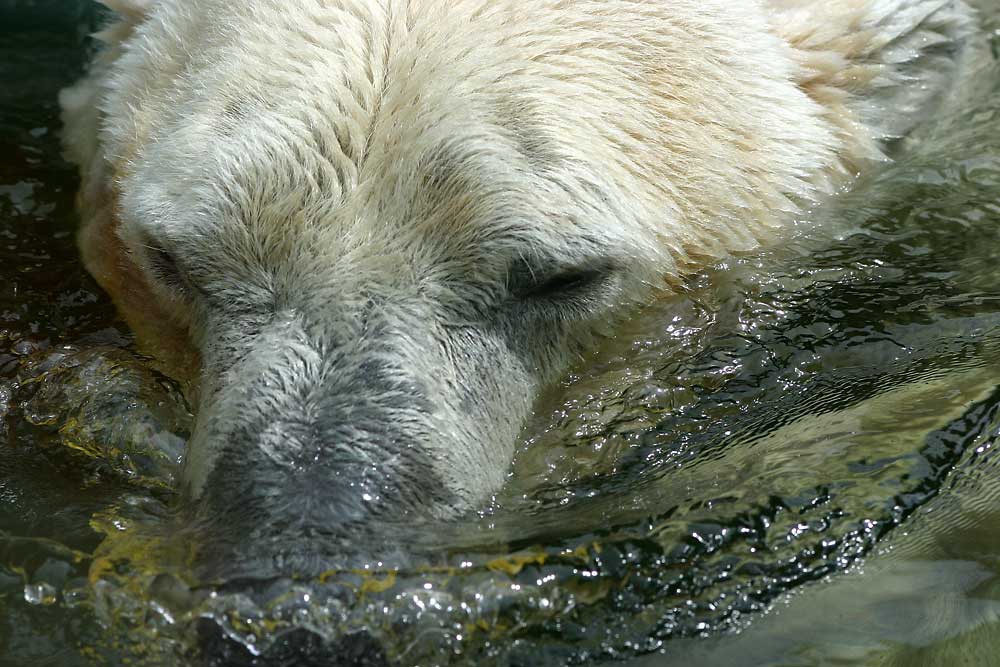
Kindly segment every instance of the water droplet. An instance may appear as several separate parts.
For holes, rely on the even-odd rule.
[[[34,605],[50,605],[55,603],[57,599],[57,593],[55,588],[49,584],[45,583],[39,583],[37,584],[27,584],[24,588],[24,600],[28,603]]]

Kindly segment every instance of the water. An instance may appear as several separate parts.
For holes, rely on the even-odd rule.
[[[694,278],[681,295],[646,309],[542,401],[495,507],[457,525],[428,527],[412,537],[413,564],[398,570],[376,564],[307,580],[202,582],[186,566],[192,543],[172,508],[172,485],[191,418],[176,388],[136,355],[111,306],[78,264],[73,239],[75,174],[59,157],[56,91],[80,73],[93,8],[60,0],[0,0],[0,230],[0,665],[214,664],[199,647],[211,646],[216,664],[262,664],[288,658],[293,647],[337,664],[563,665],[623,660],[633,665],[989,665],[1000,652],[1000,371],[1000,63],[1000,6],[986,1],[982,56],[958,93],[921,128],[895,164],[867,178],[827,210],[814,213],[781,248],[737,258]]]

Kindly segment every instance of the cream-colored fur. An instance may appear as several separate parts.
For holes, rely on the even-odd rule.
[[[423,130],[441,122],[439,133],[447,136],[448,117],[484,109],[509,95],[505,139],[516,140],[519,110],[541,95],[536,131],[555,138],[562,158],[602,172],[579,180],[600,181],[628,207],[636,238],[653,239],[665,274],[705,257],[752,247],[800,204],[815,200],[842,177],[878,155],[881,126],[913,109],[879,108],[885,118],[860,118],[868,94],[893,82],[900,64],[917,58],[927,43],[952,38],[964,28],[965,16],[956,3],[939,0],[773,0],[769,2],[434,2],[172,2],[108,0],[126,19],[99,35],[112,46],[91,78],[63,97],[67,109],[104,110],[101,149],[93,141],[99,134],[90,113],[68,114],[68,136],[74,159],[99,180],[90,187],[129,177],[164,132],[182,130],[171,148],[172,170],[201,157],[206,146],[199,140],[228,122],[224,109],[228,103],[245,111],[278,110],[326,134],[334,162],[332,180],[342,198],[354,189],[372,158],[393,159],[380,145],[365,146],[365,134],[380,120],[398,125],[394,141],[436,139]],[[158,12],[135,39],[132,31],[154,7]],[[307,117],[332,105],[340,117],[320,119]],[[196,179],[203,175],[195,168],[176,177]],[[382,177],[383,166],[375,163],[367,171]],[[407,153],[419,153],[420,144],[406,144]]]
[[[538,390],[557,376],[600,325],[690,271],[730,252],[750,250],[882,156],[882,141],[903,135],[944,86],[934,72],[945,72],[969,19],[964,4],[942,0],[673,0],[666,2],[599,0],[115,0],[122,20],[101,34],[109,46],[85,79],[64,94],[67,146],[83,172],[81,245],[86,265],[111,292],[142,339],[172,370],[201,388],[199,425],[189,451],[188,484],[200,494],[238,422],[283,423],[274,398],[255,379],[276,367],[276,383],[294,385],[314,366],[331,364],[339,370],[309,377],[327,407],[336,374],[370,354],[392,368],[386,374],[428,401],[383,416],[405,421],[444,486],[466,507],[479,502],[502,482],[514,437]],[[549,274],[582,275],[594,285],[585,295],[557,298],[511,287],[520,267],[543,287]],[[276,436],[260,448],[276,466],[292,465],[306,445]],[[168,285],[154,265],[165,256],[186,285]],[[368,428],[344,437],[353,443],[372,440]],[[296,362],[272,349],[287,339]],[[327,427],[323,407],[306,420]],[[390,333],[370,334],[369,316]],[[394,456],[374,446],[372,463]],[[383,304],[374,316],[362,302]]]

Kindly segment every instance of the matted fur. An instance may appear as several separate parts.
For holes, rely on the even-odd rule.
[[[199,395],[199,423],[189,448],[185,478],[191,497],[213,497],[227,511],[259,496],[284,509],[294,493],[332,494],[308,460],[329,462],[328,475],[351,469],[374,512],[427,506],[439,516],[475,506],[502,484],[515,437],[537,391],[556,378],[603,324],[715,258],[765,242],[804,205],[812,205],[882,154],[880,141],[901,137],[939,93],[969,19],[964,4],[939,0],[754,1],[505,0],[116,0],[122,20],[100,34],[109,45],[85,79],[64,94],[67,146],[83,173],[81,249],[87,266],[114,297],[143,343]],[[312,501],[295,516],[362,521],[364,503]],[[537,294],[566,274],[589,281],[585,294]],[[167,257],[173,284],[156,267]]]

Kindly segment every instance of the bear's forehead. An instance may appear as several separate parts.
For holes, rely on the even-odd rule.
[[[255,216],[282,216],[312,223],[347,224],[374,211],[386,222],[409,226],[448,210],[454,216],[466,209],[503,206],[512,211],[520,207],[516,200],[530,198],[557,160],[539,150],[529,150],[521,140],[494,125],[444,122],[422,131],[410,129],[404,137],[368,138],[365,147],[336,131],[336,121],[327,125],[307,119],[273,115],[221,134],[200,131],[190,127],[148,147],[134,167],[135,177],[129,182],[156,198],[163,198],[164,207],[189,208],[205,213],[228,211],[236,218],[249,224]]]
[[[457,233],[468,235],[478,229],[498,238],[506,229],[559,225],[574,215],[569,205],[584,198],[568,190],[569,172],[586,173],[594,182],[598,172],[580,169],[585,158],[573,154],[573,144],[554,130],[538,102],[525,95],[464,96],[460,90],[428,96],[415,92],[409,103],[387,101],[367,109],[334,96],[298,100],[295,94],[265,96],[251,88],[239,93],[225,85],[218,94],[206,93],[206,86],[186,83],[192,97],[184,116],[162,124],[155,139],[141,148],[130,184],[143,192],[144,214],[161,212],[174,220],[173,226],[226,223],[282,229],[299,224],[331,227],[343,232],[355,226],[367,233],[414,231],[423,235]]]
[[[599,135],[611,132],[617,115],[579,106],[580,101],[607,98],[592,91],[612,82],[584,73],[567,54],[593,37],[591,28],[570,31],[546,24],[562,15],[543,12],[526,24],[517,5],[467,0],[455,3],[428,0],[397,6],[391,3],[313,2],[255,3],[258,8],[212,0],[198,3],[191,11],[165,8],[159,19],[143,27],[144,48],[135,48],[123,60],[121,69],[138,72],[131,82],[123,76],[121,102],[127,103],[135,126],[121,133],[130,145],[116,152],[136,165],[158,152],[185,180],[235,175],[269,190],[282,185],[280,176],[327,190],[327,198],[346,198],[360,183],[378,180],[395,196],[407,196],[406,189],[423,180],[435,185],[461,180],[472,186],[471,174],[529,167],[535,171],[554,171],[563,160],[589,160],[605,165],[619,158]]]
[[[192,132],[199,140],[176,137],[172,141],[189,145],[196,158],[169,157],[171,141],[160,142],[150,150],[165,153],[143,161],[127,196],[134,220],[201,256],[210,264],[226,261],[225,256],[258,256],[270,267],[310,255],[363,270],[368,254],[378,267],[389,254],[414,268],[451,265],[459,270],[501,275],[512,258],[530,256],[543,247],[552,255],[576,253],[584,242],[600,250],[596,226],[609,233],[619,227],[598,225],[600,219],[577,212],[586,193],[576,195],[549,179],[557,158],[528,150],[518,137],[496,125],[459,120],[451,125],[439,124],[396,141],[373,142],[355,163],[336,136],[299,118],[256,114],[252,122],[216,136]],[[585,219],[592,223],[587,229],[573,223]],[[206,237],[220,242],[205,244]]]
[[[416,2],[400,29],[387,3],[289,2],[287,6],[259,4],[259,17],[243,3],[202,2],[174,16],[163,15],[143,28],[147,48],[133,48],[121,61],[122,72],[135,70],[134,81],[122,77],[108,109],[126,104],[128,123],[112,129],[108,144],[126,165],[134,218],[158,219],[181,235],[199,232],[200,226],[253,227],[255,233],[286,233],[291,226],[329,227],[334,233],[423,239],[432,234],[456,240],[446,247],[460,248],[470,239],[531,239],[551,247],[582,224],[593,238],[615,233],[652,248],[656,241],[640,219],[655,202],[658,217],[677,217],[670,196],[687,192],[671,178],[697,162],[685,158],[665,162],[666,147],[647,145],[642,132],[655,125],[643,100],[650,94],[648,82],[618,76],[627,60],[643,60],[636,72],[649,70],[643,52],[652,41],[632,37],[613,53],[607,45],[625,27],[590,4],[551,12],[533,4],[474,2]],[[448,16],[447,30],[432,19]],[[360,6],[372,16],[355,15]],[[170,46],[183,33],[185,43]],[[661,35],[656,44],[672,44]]]

